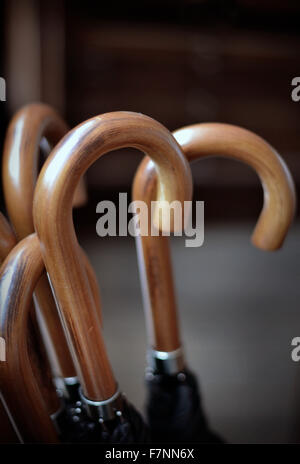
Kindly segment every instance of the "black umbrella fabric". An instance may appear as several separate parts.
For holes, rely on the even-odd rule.
[[[145,424],[141,414],[127,400],[123,395],[122,400],[122,410],[116,411],[116,415],[115,419],[106,421],[99,420],[99,421],[92,420],[87,414],[81,401],[77,401],[68,405],[60,419],[60,423],[61,429],[65,431],[62,437],[63,442],[68,443],[90,443],[121,444],[150,443],[150,435],[148,427]]]
[[[201,443],[223,443],[223,440],[211,430],[208,423],[203,410],[197,380],[193,373],[188,370],[183,370],[182,372],[173,375],[165,374],[156,374],[148,371],[146,374],[147,394],[147,414],[151,435],[152,442]]]

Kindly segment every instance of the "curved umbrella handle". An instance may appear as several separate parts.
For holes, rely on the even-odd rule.
[[[33,103],[22,107],[13,117],[8,127],[5,139],[3,157],[3,169],[2,178],[6,204],[8,215],[15,230],[17,238],[20,240],[33,232],[33,223],[32,208],[35,185],[38,175],[38,169],[41,145],[46,141],[48,150],[51,150],[60,140],[65,135],[69,129],[65,122],[53,108],[45,104],[39,103]],[[83,182],[76,190],[73,207],[81,206],[87,197],[86,187]]]
[[[18,239],[21,239],[34,232],[32,209],[34,192],[38,171],[38,164],[41,143],[44,139],[52,148],[67,133],[68,127],[61,117],[50,106],[39,103],[27,105],[17,112],[9,126],[5,141],[3,161],[3,184],[7,209]],[[46,274],[44,272],[35,290],[35,300],[37,304],[40,326],[51,362],[53,373],[56,378],[64,378],[75,377],[76,373],[62,327]],[[99,306],[99,317],[101,322],[100,297],[96,277],[89,261],[85,259],[85,267],[94,298]],[[75,192],[73,206],[82,205],[87,196],[84,182],[81,180]]]
[[[242,161],[252,167],[260,177],[264,192],[264,205],[253,234],[252,241],[255,246],[267,250],[274,250],[280,247],[291,223],[295,209],[295,190],[291,175],[285,163],[278,154],[265,140],[251,132],[239,127],[225,124],[211,123],[205,123],[185,127],[173,133],[188,160],[193,161],[207,157],[220,156]],[[137,237],[139,266],[142,283],[144,303],[147,319],[150,323],[147,328],[149,341],[155,365],[177,371],[182,368],[183,361],[177,315],[175,296],[168,237],[149,236]],[[155,198],[157,184],[155,168],[151,160],[145,158],[140,165],[135,176],[133,186],[133,200],[142,200],[149,204]],[[153,281],[153,275],[160,281],[159,287]],[[164,357],[167,362],[161,362]]]
[[[16,245],[17,241],[15,236],[9,224],[4,215],[0,212],[0,266],[7,256],[13,247]],[[0,443],[9,442],[13,442],[17,441],[17,437],[8,416],[9,412],[6,411],[0,399],[0,414],[1,418],[0,423],[1,424],[0,431]]]
[[[36,334],[35,320],[32,305],[32,294],[37,282],[41,275],[44,267],[39,244],[36,235],[31,235],[16,245],[8,255],[0,270],[0,335],[5,342],[5,360],[0,360],[0,379],[1,393],[12,418],[18,435],[21,440],[27,441],[58,442],[58,437],[50,417],[51,413],[56,413],[59,407],[59,402],[53,385],[50,371],[41,342],[31,335]]]
[[[77,183],[86,170],[99,158],[107,152],[126,147],[136,148],[147,154],[153,159],[158,175],[158,201],[189,200],[192,188],[190,168],[174,138],[162,125],[150,118],[140,114],[127,112],[114,112],[94,117],[83,123],[69,133],[54,150],[46,162],[39,177],[35,191],[33,212],[35,227],[41,243],[43,256],[69,337],[84,395],[90,400],[101,401],[112,397],[118,390],[107,355],[100,327],[95,319],[92,300],[82,266],[72,219],[72,200]],[[156,211],[156,224],[159,225],[158,215]]]
[[[49,414],[56,413],[60,406],[60,402],[56,394],[56,391],[53,384],[49,363],[41,340],[39,340],[39,332],[36,323],[35,313],[33,307],[31,309],[32,340],[36,343],[37,358],[44,369],[43,382],[43,394],[48,410]],[[10,225],[3,214],[0,212],[0,266],[17,243],[17,240],[13,231]],[[2,301],[0,299],[0,305],[2,305]]]

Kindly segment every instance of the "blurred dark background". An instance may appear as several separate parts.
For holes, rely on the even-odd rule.
[[[160,121],[170,130],[196,122],[218,121],[241,125],[262,135],[284,156],[297,182],[300,182],[300,166],[298,125],[300,114],[300,105],[290,99],[292,78],[299,73],[300,46],[299,25],[300,5],[298,1],[240,0],[193,0],[109,2],[58,0],[13,0],[0,3],[5,14],[1,16],[3,41],[2,70],[7,80],[8,96],[5,115],[6,121],[16,109],[27,102],[40,100],[55,106],[73,126],[94,115],[115,110],[127,110],[145,113]],[[207,200],[206,214],[210,217],[255,217],[259,210],[261,198],[257,177],[247,167],[225,160],[215,159],[196,164],[193,169],[197,197]],[[141,156],[134,151],[121,162],[121,155],[114,154],[101,160],[88,174],[90,192],[129,190],[133,175]],[[224,207],[229,199],[230,208]]]
[[[292,78],[300,75],[300,1],[260,0],[193,0],[108,2],[84,1],[9,0],[0,2],[1,74],[7,80],[7,102],[0,104],[0,135],[2,144],[6,126],[13,113],[25,103],[39,100],[51,104],[63,115],[72,127],[93,115],[118,110],[138,111],[153,117],[172,130],[191,123],[219,121],[243,126],[259,134],[275,147],[287,162],[298,188],[300,181],[300,104],[291,100]],[[300,227],[295,224],[283,250],[276,254],[260,253],[250,246],[249,237],[262,203],[262,190],[256,174],[243,164],[215,158],[193,165],[196,199],[205,200],[205,245],[199,250],[185,249],[182,242],[173,239],[174,265],[185,343],[191,365],[200,376],[205,404],[214,427],[230,442],[285,442],[300,441],[300,390],[298,366],[290,360],[290,338],[300,335],[299,297]],[[99,239],[95,232],[96,217],[95,206],[99,200],[115,198],[119,191],[130,192],[132,179],[142,155],[127,149],[125,153],[113,153],[97,162],[88,172],[89,204],[75,214],[79,232],[98,274],[102,294],[107,342],[121,385],[141,409],[144,401],[143,376],[145,337],[133,239]]]

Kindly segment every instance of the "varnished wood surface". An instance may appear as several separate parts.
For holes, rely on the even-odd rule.
[[[16,244],[17,240],[9,224],[4,215],[0,212],[0,266],[11,250]],[[15,432],[5,409],[0,398],[0,443],[17,443],[19,440]],[[0,303],[1,306],[1,300]]]
[[[43,342],[40,337],[33,306],[31,304],[29,324],[30,326],[29,332],[33,353],[35,357],[35,362],[34,366],[37,368],[36,375],[38,375],[40,379],[40,387],[47,409],[49,415],[55,413],[60,406],[60,402],[57,396],[52,380],[52,376],[49,364]],[[0,213],[0,264],[1,264],[16,244],[17,240],[13,231],[10,225],[2,213]],[[18,442],[18,438],[7,415],[7,412],[3,409],[1,404],[2,411],[0,412],[1,420],[0,427],[1,433],[0,438],[0,442]],[[0,298],[0,309],[4,302]],[[14,338],[19,335],[16,331]],[[15,372],[15,376],[18,376],[18,372]],[[26,413],[30,415],[30,410]]]
[[[264,140],[248,130],[231,125],[214,123],[205,123],[185,127],[174,132],[174,136],[180,145],[185,155],[190,162],[207,157],[220,156],[234,159],[246,163],[256,171],[260,178],[264,192],[264,205],[252,236],[252,241],[255,246],[265,250],[275,250],[281,246],[293,218],[295,209],[295,190],[291,175],[285,163],[274,149]],[[138,257],[143,293],[144,304],[146,313],[148,335],[150,345],[159,351],[173,351],[181,345],[180,337],[169,246],[169,241],[167,237],[144,236],[137,238]],[[152,160],[145,158],[137,170],[133,185],[133,200],[142,200],[150,204],[151,200],[155,199],[157,182],[155,169]]]
[[[189,166],[174,138],[163,126],[152,119],[141,114],[125,112],[117,112],[97,116],[83,123],[69,133],[54,150],[46,162],[39,177],[35,193],[33,211],[35,227],[40,240],[44,261],[51,280],[69,338],[83,390],[87,397],[94,400],[102,400],[110,397],[116,392],[116,382],[107,355],[100,327],[96,317],[95,306],[82,265],[82,259],[79,252],[72,217],[72,200],[77,183],[86,170],[99,158],[109,151],[125,147],[134,147],[149,155],[154,161],[158,175],[158,199],[171,201],[176,200],[182,201],[191,199],[191,175]]]
[[[14,420],[20,434],[25,442],[57,442],[57,435],[49,415],[48,407],[45,401],[45,365],[41,366],[37,352],[37,346],[30,336],[32,320],[30,316],[33,291],[44,267],[37,236],[35,234],[26,238],[16,245],[2,265],[0,272],[0,335],[6,341],[6,362],[0,362],[0,373],[1,391]],[[38,343],[38,348],[42,344]]]
[[[55,146],[63,136],[67,133],[68,127],[61,117],[50,106],[39,103],[27,105],[18,111],[10,123],[6,136],[3,159],[3,184],[6,204],[10,219],[16,232],[17,238],[21,239],[34,232],[32,209],[34,190],[38,172],[38,163],[41,143],[44,137],[49,146]],[[35,290],[35,301],[39,311],[39,320],[44,339],[51,362],[53,374],[59,377],[74,377],[76,373],[62,327],[46,274],[42,274]],[[96,281],[96,277],[88,260],[86,258],[85,265],[95,301],[100,302],[99,290]],[[86,199],[85,183],[81,179],[75,192],[73,206],[82,205]]]
[[[32,206],[35,186],[38,174],[38,163],[40,156],[40,146],[44,137],[50,148],[55,146],[66,133],[69,129],[66,123],[52,107],[41,103],[33,103],[25,106],[18,111],[12,119],[7,130],[4,146],[2,167],[3,169],[2,178],[6,204],[8,215],[16,233],[18,239],[22,239],[33,232]],[[82,185],[76,195],[74,202],[74,206],[82,204],[86,197],[85,185]]]
[[[15,430],[14,429],[9,417],[1,400],[0,405],[0,444],[12,444],[19,443],[20,441]]]
[[[187,127],[174,132],[174,136],[190,161],[194,161],[200,157],[209,157],[216,156],[229,157],[245,163],[252,167],[258,175],[261,181],[264,193],[264,204],[252,236],[252,242],[256,247],[266,250],[275,250],[281,247],[290,225],[294,217],[296,200],[295,189],[291,174],[286,164],[275,149],[259,136],[243,128],[227,124],[207,123]]]
[[[16,244],[17,240],[13,231],[10,225],[3,214],[0,211],[0,265],[4,260],[8,254],[11,250]]]

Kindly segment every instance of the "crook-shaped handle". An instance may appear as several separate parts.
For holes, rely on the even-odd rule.
[[[32,340],[36,343],[37,359],[39,359],[39,364],[44,366],[43,379],[43,393],[44,399],[47,405],[48,413],[52,414],[56,412],[60,406],[60,402],[57,396],[53,383],[48,360],[41,341],[39,338],[39,333],[36,324],[36,320],[33,307],[31,307],[31,322],[32,328],[31,332]],[[0,212],[0,266],[17,243],[17,240],[13,231],[10,225],[3,214]],[[0,309],[3,303],[0,298]]]
[[[264,191],[264,205],[251,240],[256,246],[266,250],[273,250],[281,246],[293,218],[295,207],[295,190],[291,175],[285,163],[274,149],[260,137],[249,131],[232,125],[213,123],[203,123],[182,128],[173,133],[188,160],[193,161],[207,157],[221,156],[242,161],[254,168],[261,180]],[[144,303],[147,319],[150,323],[147,328],[150,346],[157,352],[174,352],[174,360],[178,356],[179,363],[181,362],[180,339],[176,309],[176,304],[168,237],[162,237],[150,236],[137,237],[139,254],[138,258],[143,291]],[[151,160],[144,158],[137,171],[133,185],[133,200],[144,200],[149,205],[156,195],[156,172]],[[158,287],[153,280],[153,274],[160,283]],[[171,357],[168,365],[173,366]]]
[[[261,181],[264,193],[264,204],[252,236],[252,241],[255,246],[264,250],[275,250],[281,247],[294,216],[296,200],[295,189],[292,177],[286,164],[274,148],[259,136],[243,128],[227,124],[215,123],[205,123],[185,127],[174,132],[174,136],[182,148],[189,161],[193,161],[205,157],[219,156],[232,158],[247,164],[255,170]]]
[[[2,178],[6,204],[8,215],[19,240],[25,237],[33,232],[33,225],[32,208],[35,185],[38,175],[38,162],[40,155],[40,149],[43,139],[47,141],[49,147],[53,148],[61,139],[65,135],[69,129],[65,122],[53,108],[45,104],[39,103],[33,103],[25,106],[16,113],[9,124],[5,139],[3,157],[3,171]],[[85,184],[81,184],[76,191],[73,206],[81,205],[87,196]]]
[[[0,379],[1,391],[12,416],[20,438],[27,442],[57,442],[57,435],[49,415],[48,390],[45,391],[45,367],[43,363],[43,372],[31,337],[32,330],[30,330],[32,309],[32,293],[44,269],[44,265],[41,254],[40,247],[36,234],[26,238],[16,245],[5,260],[0,270],[0,335],[5,341],[5,348],[6,360],[0,363]]]
[[[46,140],[49,146],[55,146],[68,131],[68,126],[52,107],[41,103],[28,104],[18,111],[10,123],[5,140],[3,160],[3,185],[6,204],[10,219],[19,240],[34,232],[32,209],[34,191],[38,172],[38,163],[40,152],[40,147],[42,140]],[[44,339],[51,362],[54,377],[61,378],[75,377],[76,373],[66,341],[46,274],[43,274],[35,290],[35,297],[39,310],[39,320]],[[84,263],[94,299],[100,307],[100,299],[96,276],[87,258],[83,256]],[[87,196],[84,183],[81,179],[75,192],[73,206],[83,203]],[[101,322],[101,311],[99,315]]]
[[[71,131],[52,152],[40,174],[36,187],[33,212],[35,227],[40,240],[44,261],[51,280],[73,351],[74,359],[85,396],[92,400],[104,400],[113,396],[117,388],[106,352],[100,328],[95,319],[95,313],[85,274],[82,270],[81,262],[71,214],[72,200],[76,186],[81,176],[96,160],[109,151],[127,147],[137,148],[150,156],[154,162],[158,176],[158,200],[179,201],[189,200],[191,195],[191,175],[189,166],[174,138],[162,125],[150,118],[140,114],[127,112],[114,112],[92,118]]]

